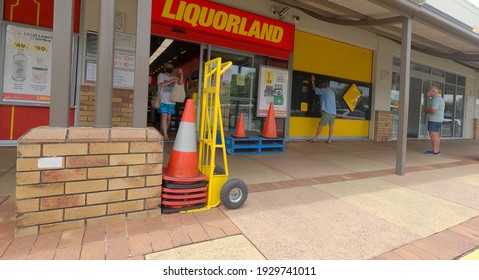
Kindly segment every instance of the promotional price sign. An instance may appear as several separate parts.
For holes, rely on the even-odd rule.
[[[51,73],[52,55],[51,51],[52,47],[52,32],[16,26],[12,25],[8,25],[6,30],[5,51],[4,86],[2,100],[5,101],[36,103],[41,103],[48,104],[50,100],[51,86]]]

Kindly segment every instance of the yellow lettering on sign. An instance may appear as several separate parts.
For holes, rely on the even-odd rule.
[[[211,26],[211,25],[213,21],[215,10],[213,9],[209,9],[205,7],[203,7],[201,11],[200,17],[199,20],[199,25],[205,27]]]
[[[213,23],[213,28],[219,30],[224,30],[226,26],[228,18],[228,14],[222,11],[220,11],[215,14],[215,15]]]
[[[170,19],[174,19],[175,17],[175,15],[170,13],[171,8],[172,4],[172,0],[167,0],[166,2],[165,0],[165,5],[162,13],[162,17],[168,18]]]
[[[247,36],[252,37],[259,38],[260,36],[260,28],[261,30],[260,22],[256,21],[254,21],[249,31]]]
[[[235,15],[230,15],[229,19],[228,20],[227,27],[226,25],[225,31],[234,33],[238,33],[239,27],[239,23],[241,22],[241,18],[239,16]]]
[[[213,28],[217,30],[250,37],[275,43],[280,43],[284,35],[284,31],[282,27],[273,25],[233,14],[229,14],[224,11],[219,11],[206,7],[202,7],[194,3],[188,3],[184,1],[165,0],[164,8],[162,12],[162,17],[178,21],[184,22],[194,27],[199,25],[206,28]],[[177,5],[176,13],[172,12],[174,3]],[[254,20],[249,27],[248,26],[250,20]]]

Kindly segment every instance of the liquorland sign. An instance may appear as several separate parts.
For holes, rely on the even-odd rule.
[[[294,25],[265,17],[204,0],[165,0],[161,1],[153,1],[152,12],[152,33],[167,36],[193,41],[248,51],[288,59],[294,43]]]

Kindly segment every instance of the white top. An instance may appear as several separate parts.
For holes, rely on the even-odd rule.
[[[170,104],[175,104],[175,102],[171,102],[170,99],[171,91],[175,83],[170,83],[167,87],[163,87],[162,88],[161,83],[170,81],[174,78],[173,76],[169,76],[163,73],[160,73],[157,78],[158,92],[161,98],[160,101],[161,103]]]

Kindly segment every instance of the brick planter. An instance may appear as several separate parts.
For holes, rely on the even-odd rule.
[[[474,122],[473,133],[473,139],[475,140],[479,140],[479,119],[474,119],[473,124]]]
[[[159,209],[162,177],[163,141],[158,131],[152,128],[83,128],[79,127],[65,128],[39,127],[29,131],[18,140],[17,157],[17,177],[16,200],[17,211],[16,236],[22,236],[81,227],[88,224],[117,222],[130,218],[161,214]]]

